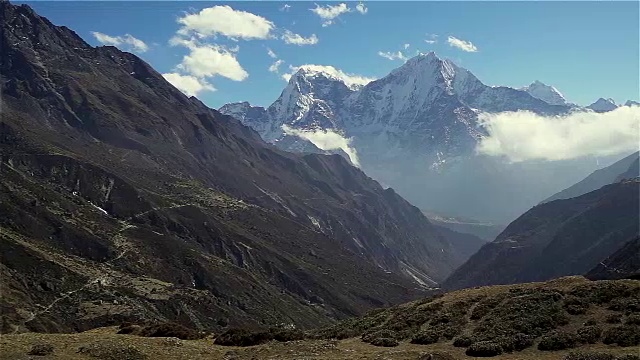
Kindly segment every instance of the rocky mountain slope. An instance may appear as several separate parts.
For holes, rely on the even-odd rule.
[[[499,223],[507,223],[543,199],[575,182],[597,169],[596,161],[592,158],[553,162],[531,162],[508,164],[499,158],[477,155],[475,151],[480,138],[486,134],[479,122],[478,114],[525,110],[544,115],[566,114],[579,107],[567,103],[555,88],[536,81],[524,89],[485,85],[472,72],[432,53],[415,56],[387,75],[362,87],[348,86],[344,80],[314,68],[301,68],[292,77],[276,101],[267,107],[255,107],[245,102],[224,105],[219,111],[233,116],[255,129],[267,141],[290,151],[318,151],[303,134],[310,132],[321,137],[322,131],[330,130],[350,139],[350,146],[357,155],[360,167],[369,175],[387,186],[391,186],[417,206],[442,213]],[[620,158],[612,158],[610,163]]]
[[[584,274],[617,250],[630,239],[640,234],[640,212],[638,200],[639,196],[640,180],[636,178],[605,186],[600,189],[574,198],[557,200],[536,206],[511,223],[494,241],[485,245],[445,281],[443,287],[453,289],[496,284],[507,284],[532,281],[539,281],[567,275]]]
[[[559,199],[565,199],[579,196],[598,189],[606,185],[626,179],[634,178],[640,176],[640,172],[638,168],[640,157],[640,153],[636,152],[607,167],[595,171],[584,179],[568,188],[561,191],[546,199],[543,203]]]
[[[597,265],[584,276],[594,280],[611,279],[631,278],[640,280],[640,237],[636,237],[625,244],[615,252]]]
[[[337,155],[289,154],[263,142],[259,135],[233,118],[212,110],[193,97],[187,98],[140,58],[111,46],[93,48],[68,28],[55,26],[25,5],[17,6],[4,1],[0,3],[1,42],[2,118],[0,125],[0,234],[2,290],[2,331],[75,331],[124,320],[147,319],[174,320],[196,328],[215,328],[229,324],[292,323],[300,327],[315,326],[374,307],[409,300],[445,278],[462,261],[450,241],[444,238],[418,210],[390,189],[386,189]]]

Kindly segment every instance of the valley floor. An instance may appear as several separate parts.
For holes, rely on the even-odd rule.
[[[472,359],[464,354],[465,348],[455,348],[449,343],[441,343],[429,345],[418,345],[402,342],[398,347],[390,348],[377,347],[364,343],[358,338],[343,340],[306,340],[283,343],[275,342],[245,348],[214,345],[212,339],[192,340],[181,340],[174,338],[149,338],[130,335],[116,335],[117,327],[94,329],[86,332],[74,334],[50,334],[30,333],[7,335],[2,335],[0,339],[0,359],[70,359],[134,360],[155,359],[225,359],[229,360],[260,359],[379,359],[418,360],[429,354],[441,354],[432,359]],[[541,352],[532,347],[523,351],[494,357],[494,359],[514,360],[539,359],[561,359],[571,351],[563,351]],[[580,347],[580,351],[592,351],[612,353],[617,355],[628,354],[640,355],[640,346],[621,348],[621,347],[598,344]],[[53,353],[47,356],[36,356],[28,355],[33,346],[38,344],[51,344],[54,348]]]

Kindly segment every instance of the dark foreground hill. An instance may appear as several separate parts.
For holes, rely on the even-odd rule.
[[[263,333],[235,331],[235,337],[229,336],[230,332],[211,334],[199,340],[180,340],[173,337],[147,337],[117,334],[118,328],[97,329],[79,334],[39,334],[29,333],[3,336],[0,340],[0,359],[26,358],[28,352],[51,352],[56,358],[73,359],[193,359],[200,358],[245,360],[252,359],[342,359],[455,360],[489,356],[506,360],[637,360],[640,352],[640,281],[624,280],[591,282],[579,276],[539,283],[486,287],[462,290],[385,309],[374,310],[362,317],[346,320],[328,328],[286,337],[266,338]],[[216,345],[221,339],[232,340],[252,346],[242,347]]]
[[[485,245],[445,281],[443,288],[454,289],[477,286],[547,280],[561,276],[585,274],[603,260],[619,249],[627,242],[640,234],[640,211],[639,194],[640,182],[637,178],[605,186],[595,191],[573,198],[556,200],[536,206],[511,223],[494,241]]]
[[[360,314],[367,309],[411,300],[444,279],[462,260],[450,242],[439,234],[422,213],[390,189],[385,189],[339,156],[289,154],[263,142],[257,133],[178,91],[144,61],[114,47],[91,47],[68,28],[55,26],[25,5],[17,6],[0,0],[2,111],[0,126],[0,263],[2,331],[79,331],[129,320],[171,320],[199,329],[218,329],[227,325],[292,323],[303,329],[329,323],[334,319]]]
[[[626,243],[614,253],[599,263],[584,276],[593,280],[614,279],[629,278],[640,279],[640,237],[636,237],[636,238]]]

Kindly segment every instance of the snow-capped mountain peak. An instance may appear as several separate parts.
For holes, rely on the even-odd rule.
[[[603,98],[599,98],[597,101],[586,107],[596,112],[606,112],[611,111],[617,108],[618,108],[618,106],[613,99],[609,98],[607,99]]]
[[[547,85],[537,80],[531,84],[521,89],[527,92],[534,97],[544,101],[552,105],[564,105],[567,103],[564,97],[554,86]]]

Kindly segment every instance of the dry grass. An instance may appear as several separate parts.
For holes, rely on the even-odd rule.
[[[117,327],[96,329],[79,334],[45,334],[29,333],[13,335],[3,335],[0,339],[0,359],[29,359],[28,353],[33,344],[48,343],[54,346],[54,353],[46,359],[101,359],[97,357],[91,357],[85,353],[78,353],[78,349],[82,347],[89,348],[98,345],[104,348],[112,348],[114,353],[119,352],[125,354],[143,354],[145,359],[235,359],[239,360],[250,359],[334,359],[339,360],[356,359],[379,359],[418,360],[423,354],[436,353],[448,354],[457,359],[472,359],[464,354],[465,348],[454,348],[450,342],[427,345],[417,345],[402,341],[398,347],[390,348],[382,348],[367,344],[356,338],[339,341],[333,340],[307,340],[284,343],[274,342],[246,348],[220,346],[214,345],[211,338],[196,340],[178,340],[174,338],[147,338],[129,335],[116,335]],[[561,359],[571,351],[541,352],[532,347],[521,352],[510,354],[503,354],[493,358],[506,360],[549,359]],[[581,350],[604,352],[616,354],[640,354],[640,347],[623,348],[598,344],[581,347]]]

